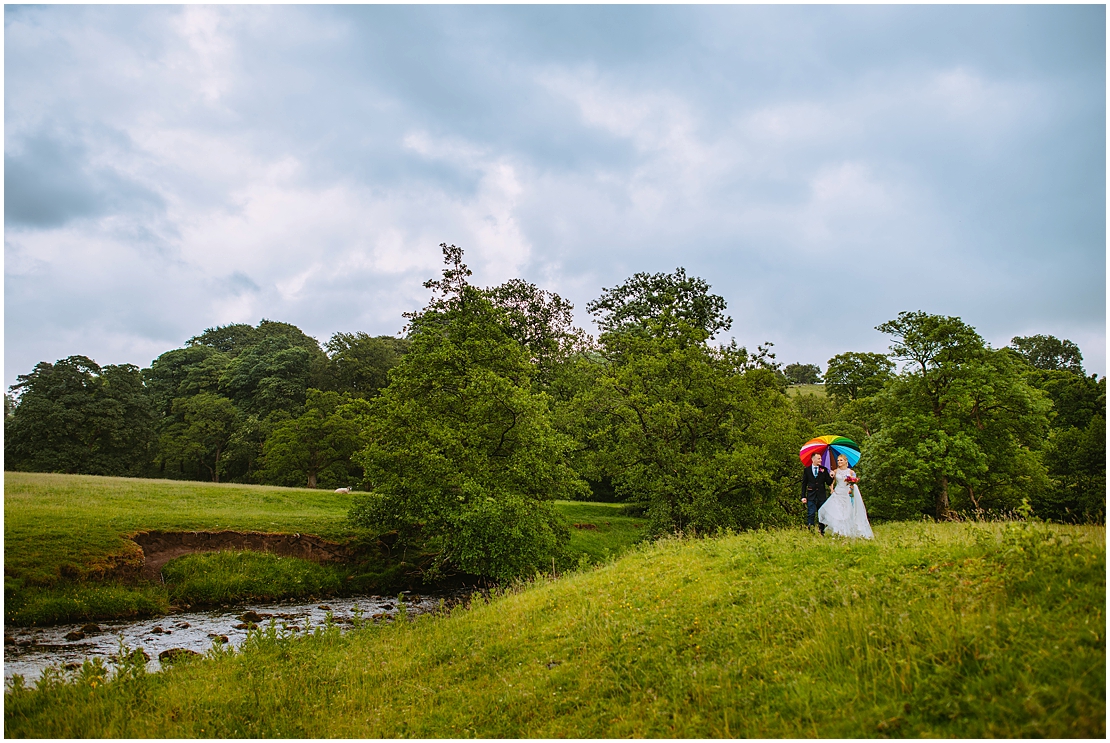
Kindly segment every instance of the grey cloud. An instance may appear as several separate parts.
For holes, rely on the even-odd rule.
[[[92,166],[87,162],[88,147],[81,142],[68,142],[48,132],[37,132],[5,152],[5,217],[7,225],[43,228],[60,226],[75,218],[99,216],[111,212],[138,210],[142,211],[163,206],[161,197],[110,168]]]
[[[264,316],[296,323],[322,340],[338,330],[396,333],[432,270],[353,261],[371,245],[396,244],[401,256],[445,240],[462,245],[482,281],[501,258],[477,259],[511,227],[532,250],[521,276],[564,294],[579,307],[635,271],[668,271],[681,264],[728,299],[741,343],[775,340],[781,359],[820,363],[843,350],[884,350],[874,326],[907,308],[961,315],[991,338],[1041,331],[1097,339],[1105,329],[1105,8],[1099,6],[61,6],[6,9],[8,376],[31,368],[34,353],[68,355],[67,337],[116,338],[104,348],[147,348],[156,336],[173,345],[215,323]],[[85,288],[64,256],[39,257],[62,225],[116,249],[115,280]],[[263,231],[274,248],[238,262],[234,240],[215,258],[191,240],[214,239],[196,227],[231,215],[241,218],[241,241]],[[798,275],[811,265],[848,277],[852,299],[803,299]],[[275,287],[317,263],[328,267],[290,296]],[[592,120],[574,97],[594,85],[602,120]],[[813,317],[835,300],[841,327],[830,329]],[[1089,367],[1103,371],[1106,350],[1083,348]],[[61,287],[67,298],[46,309],[37,295]],[[424,154],[404,143],[417,134],[441,150]],[[294,213],[296,235],[266,230]],[[357,215],[307,213],[341,203]],[[956,90],[946,99],[936,91],[948,75]]]
[[[244,294],[249,294],[261,292],[261,287],[245,273],[236,270],[224,278],[215,282],[219,287],[228,293],[236,296]]]

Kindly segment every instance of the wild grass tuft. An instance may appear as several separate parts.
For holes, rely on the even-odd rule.
[[[136,618],[163,614],[169,609],[169,601],[165,591],[158,586],[150,585],[131,586],[97,582],[79,583],[66,581],[49,587],[33,587],[14,593],[5,603],[5,622],[18,626],[41,625],[123,618]]]
[[[323,565],[301,559],[247,551],[227,551],[188,555],[167,563],[162,571],[170,599],[176,603],[211,605],[253,599],[332,595],[344,589],[347,571],[342,565]]]

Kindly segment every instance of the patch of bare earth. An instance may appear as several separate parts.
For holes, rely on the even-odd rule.
[[[161,569],[168,561],[189,554],[204,552],[247,550],[300,558],[320,563],[349,561],[351,553],[340,544],[329,542],[313,535],[231,531],[209,532],[174,532],[151,531],[132,534],[131,539],[143,551],[142,577],[158,581]]]

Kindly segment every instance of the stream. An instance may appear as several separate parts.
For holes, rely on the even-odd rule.
[[[110,668],[122,640],[131,649],[142,648],[150,659],[147,664],[148,673],[160,670],[159,654],[170,649],[181,648],[203,654],[217,641],[238,648],[246,638],[251,622],[264,629],[271,621],[299,635],[324,625],[329,612],[340,629],[350,628],[354,620],[356,607],[365,622],[390,621],[398,611],[398,597],[376,596],[356,596],[309,602],[297,599],[265,603],[249,603],[203,611],[183,611],[156,618],[137,620],[116,620],[45,627],[5,627],[4,666],[5,685],[17,673],[31,686],[50,665],[71,669],[80,666],[85,659],[99,657]],[[404,607],[409,616],[437,610],[441,601],[455,595],[424,596],[404,592]]]

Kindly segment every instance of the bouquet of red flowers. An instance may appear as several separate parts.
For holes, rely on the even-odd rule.
[[[859,482],[859,478],[854,474],[848,474],[844,479],[846,483],[851,484],[856,484]]]

